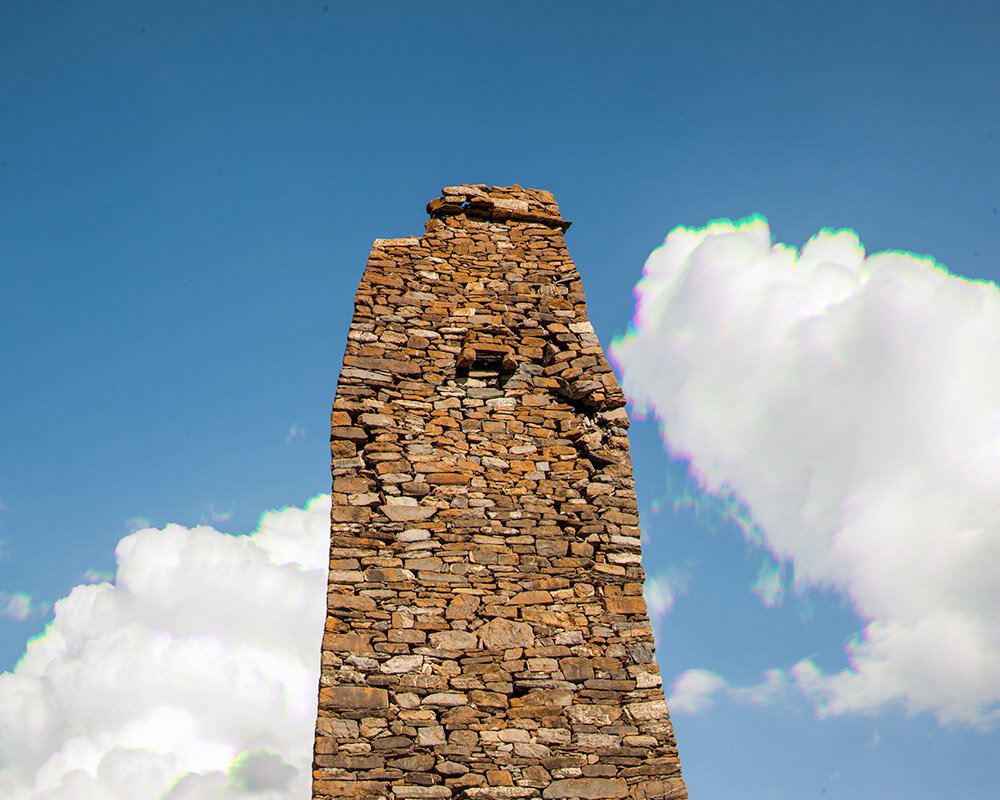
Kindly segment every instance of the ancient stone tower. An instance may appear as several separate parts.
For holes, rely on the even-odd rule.
[[[431,203],[424,237],[376,240],[360,285],[332,415],[333,509],[328,603],[315,748],[313,798],[686,798],[645,608],[637,511],[628,446],[625,400],[588,320],[581,279],[565,248],[563,233],[568,227],[549,192],[481,186],[450,186]]]

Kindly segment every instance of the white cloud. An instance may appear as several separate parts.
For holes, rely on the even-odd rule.
[[[759,683],[748,687],[732,686],[721,674],[705,669],[684,670],[675,680],[667,700],[667,704],[672,713],[697,714],[710,708],[716,695],[722,695],[737,703],[745,705],[770,705],[789,693],[790,683],[784,672],[778,669],[767,670],[764,674],[764,679]]]
[[[788,695],[790,687],[790,683],[784,671],[779,669],[770,669],[765,671],[763,682],[747,687],[729,687],[727,693],[731,699],[743,704],[760,705],[769,705]]]
[[[651,623],[655,629],[666,615],[672,611],[677,595],[686,593],[689,589],[694,566],[692,562],[687,562],[655,574],[647,575],[644,582],[643,593]]]
[[[116,582],[80,585],[56,604],[54,620],[29,647],[13,672],[0,674],[0,796],[14,800],[58,800],[83,797],[112,800],[193,800],[197,798],[280,800],[308,795],[329,543],[329,496],[320,496],[301,509],[287,508],[262,515],[258,530],[249,536],[231,536],[208,527],[147,529],[128,535],[118,544]]]
[[[727,689],[727,683],[721,675],[705,669],[689,669],[679,675],[673,685],[667,700],[667,704],[672,713],[682,713],[695,714],[706,709],[712,705],[714,695]]]
[[[785,564],[796,588],[823,587],[842,592],[869,624],[847,648],[848,668],[830,675],[804,660],[790,674],[824,714],[868,712],[897,703],[912,712],[930,711],[942,722],[987,726],[1000,714],[1000,448],[1000,293],[995,285],[961,280],[927,259],[903,253],[866,254],[853,231],[820,232],[800,251],[772,242],[767,222],[758,217],[738,223],[714,223],[703,230],[676,229],[648,260],[639,286],[633,330],[611,347],[631,399],[657,416],[672,454],[689,458],[694,477],[706,492],[746,502],[754,521],[735,520],[779,564]],[[777,576],[762,573],[756,588],[765,602],[777,603],[784,589]]]

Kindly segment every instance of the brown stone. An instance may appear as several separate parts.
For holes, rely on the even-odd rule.
[[[434,485],[465,485],[470,482],[471,476],[464,473],[451,473],[439,472],[437,473],[430,473],[425,475],[424,480],[428,483]]]
[[[321,708],[350,710],[361,709],[384,709],[389,707],[387,690],[367,687],[352,687],[338,686],[336,687],[323,687],[320,691],[320,704]]]
[[[517,605],[532,605],[552,603],[553,601],[552,595],[546,591],[527,591],[518,593],[511,598],[510,603]]]
[[[338,755],[330,758],[329,762],[329,766],[335,767],[347,770],[355,770],[359,771],[366,770],[381,769],[385,763],[385,759],[380,756],[374,756]]]
[[[370,635],[351,633],[340,634],[326,633],[323,638],[323,648],[325,652],[342,653],[348,652],[357,654],[371,652]]]
[[[486,774],[487,780],[491,786],[496,787],[500,786],[503,787],[513,786],[513,777],[507,770],[499,769],[487,769]]]
[[[388,766],[410,772],[421,772],[430,770],[434,766],[435,760],[434,756],[427,754],[416,755],[389,761]]]
[[[371,598],[362,596],[349,595],[337,593],[331,593],[328,597],[328,605],[330,609],[345,609],[364,612],[375,610],[375,603]]]
[[[629,793],[627,784],[624,780],[601,778],[574,778],[554,781],[544,789],[542,796],[547,800],[569,799],[576,800],[602,800],[606,798],[622,798],[627,797]]]
[[[331,438],[336,439],[341,439],[358,442],[362,442],[367,441],[367,435],[363,428],[346,426],[335,426],[331,428]]]
[[[435,508],[423,506],[395,505],[385,505],[380,507],[382,512],[389,520],[400,522],[399,521],[411,522],[428,520],[437,512]]]
[[[429,640],[432,646],[448,650],[468,650],[475,649],[477,645],[477,638],[475,634],[465,631],[445,631],[431,634],[430,633]]]
[[[474,690],[470,692],[470,701],[476,706],[482,708],[505,708],[508,704],[508,700],[506,695],[498,692],[494,692]]]
[[[365,522],[371,514],[367,508],[352,506],[334,505],[331,510],[331,520],[334,522]]]
[[[537,797],[537,791],[529,787],[515,786],[490,786],[486,787],[478,787],[466,789],[462,796],[462,800],[506,800],[510,798],[528,798]]]
[[[638,722],[668,717],[668,710],[666,704],[663,700],[632,703],[625,705],[625,710],[629,718]]]
[[[610,725],[622,716],[621,709],[617,706],[602,704],[583,704],[571,706],[567,711],[567,715],[574,723],[601,726]]]
[[[531,647],[534,643],[534,635],[531,625],[502,618],[497,618],[480,627],[477,632],[484,648],[489,649],[503,649],[519,647]]]
[[[686,786],[680,776],[662,780],[644,782],[638,785],[638,790],[635,796],[638,800],[681,800],[688,797]]]
[[[571,681],[585,681],[594,677],[594,671],[589,659],[582,657],[568,657],[560,660],[559,664],[565,678]]]
[[[452,789],[442,786],[392,786],[392,790],[393,796],[400,799],[429,800],[439,800],[452,797]]]
[[[313,787],[314,797],[321,797],[325,796],[340,798],[366,798],[370,800],[390,797],[388,783],[373,781],[338,780],[314,778]]]
[[[618,597],[606,598],[605,602],[607,610],[611,613],[626,614],[646,614],[646,605],[644,599],[641,595],[630,597]]]

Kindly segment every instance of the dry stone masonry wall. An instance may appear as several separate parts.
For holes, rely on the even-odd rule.
[[[550,192],[463,184],[429,202],[425,236],[375,241],[358,293],[332,416],[333,500],[328,600],[314,757],[314,798],[456,798],[686,798],[645,607],[637,510],[628,446],[625,400],[588,320],[581,279],[564,245],[567,227]]]

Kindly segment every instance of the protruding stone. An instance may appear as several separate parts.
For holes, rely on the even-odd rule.
[[[349,710],[362,709],[385,709],[389,707],[387,690],[383,689],[367,687],[352,687],[339,686],[320,688],[320,708]]]
[[[429,519],[436,513],[436,509],[422,506],[392,505],[385,505],[380,508],[382,512],[390,521],[401,522],[405,522],[424,521]]]

